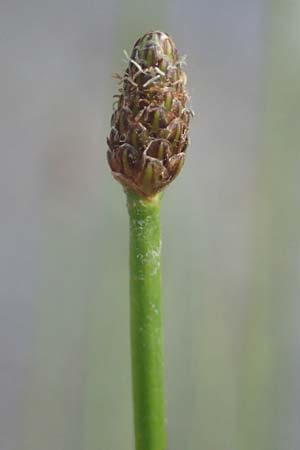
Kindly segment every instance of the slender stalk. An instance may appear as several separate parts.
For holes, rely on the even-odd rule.
[[[131,330],[132,375],[136,450],[166,450],[165,408],[164,389],[164,370],[162,324],[161,287],[160,255],[161,251],[160,228],[160,196],[158,195],[152,200],[145,200],[132,193],[128,193],[127,197],[130,222],[130,286]]]

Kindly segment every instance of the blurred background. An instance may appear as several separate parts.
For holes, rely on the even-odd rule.
[[[162,212],[165,339],[169,450],[298,450],[300,446],[300,332],[299,323],[300,265],[300,3],[296,0],[224,0],[153,0],[147,3],[130,0],[43,0],[0,0],[0,18],[1,228],[0,299],[0,450],[133,450],[130,372],[128,278],[128,221],[123,190],[111,177],[106,161],[106,141],[112,109],[112,97],[118,88],[111,74],[124,71],[123,49],[130,50],[135,40],[146,31],[160,29],[171,34],[181,54],[187,54],[189,85],[195,117],[191,126],[191,143],[183,173],[164,195]]]

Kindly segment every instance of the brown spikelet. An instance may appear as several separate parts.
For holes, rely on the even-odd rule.
[[[107,153],[108,161],[114,176],[124,187],[145,198],[150,198],[156,195],[178,175],[184,163],[186,149],[188,144],[188,129],[191,112],[187,107],[188,95],[185,88],[186,76],[182,69],[177,50],[171,38],[163,32],[157,31],[145,34],[135,44],[124,76],[120,78],[122,84],[118,96],[118,102],[111,119],[111,131],[107,140],[109,148]]]

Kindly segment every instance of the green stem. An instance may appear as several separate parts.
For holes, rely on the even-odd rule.
[[[161,245],[160,234],[160,197],[158,196],[151,201],[144,200],[131,193],[127,193],[130,222],[130,289],[132,373],[135,434],[136,450],[166,450],[165,404],[164,393],[164,372],[162,326],[161,287],[160,262]]]

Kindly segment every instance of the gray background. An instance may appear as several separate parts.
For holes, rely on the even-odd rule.
[[[118,87],[110,75],[124,69],[122,49],[129,50],[139,35],[154,28],[170,32],[182,54],[188,54],[189,89],[195,114],[191,127],[191,143],[184,171],[164,195],[162,208],[165,339],[169,450],[299,450],[300,366],[299,295],[300,291],[299,132],[300,106],[300,4],[296,1],[225,0],[180,0],[159,2],[54,0],[50,1],[0,0],[0,22],[1,229],[0,294],[0,450],[129,450],[133,448],[128,326],[128,223],[124,194],[109,172],[105,155],[113,95]]]

